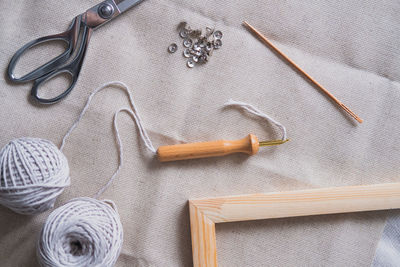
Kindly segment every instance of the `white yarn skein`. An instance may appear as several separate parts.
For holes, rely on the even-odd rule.
[[[20,214],[31,215],[37,214],[45,211],[53,207],[57,197],[63,192],[64,188],[70,185],[69,169],[67,159],[57,147],[49,141],[36,138],[20,138],[12,141],[3,148],[0,152],[0,204]]]
[[[123,241],[123,230],[119,215],[113,202],[109,201],[101,201],[91,198],[76,198],[53,211],[48,218],[41,232],[41,238],[39,239],[37,252],[41,266],[55,266],[59,267],[66,266],[86,267],[90,266],[103,267],[109,267],[113,266],[117,260],[121,250]]]
[[[72,200],[65,205],[53,211],[47,220],[42,230],[38,244],[37,251],[39,262],[42,266],[48,267],[59,266],[81,266],[110,267],[114,265],[121,251],[123,240],[123,231],[119,216],[113,203],[107,200],[103,201],[92,198],[78,198]],[[95,94],[107,87],[112,86],[119,86],[127,92],[131,106],[131,108],[122,108],[117,111],[114,116],[114,130],[119,152],[119,162],[118,167],[108,182],[95,196],[97,198],[109,187],[121,169],[123,164],[123,148],[117,124],[119,112],[127,112],[132,116],[138,126],[140,135],[146,146],[152,153],[156,152],[142,124],[141,120],[134,103],[131,93],[128,88],[124,83],[116,81],[107,83],[93,91],[89,97],[86,104],[78,118],[67,133],[63,139],[61,147],[63,147],[67,138],[76,127],[86,112]]]

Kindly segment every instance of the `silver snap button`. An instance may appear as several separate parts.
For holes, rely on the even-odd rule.
[[[182,29],[179,34],[181,38],[187,38],[188,36],[188,31],[186,29]]]
[[[171,53],[175,53],[178,49],[178,47],[176,43],[171,44],[168,48],[168,52]]]
[[[222,45],[222,41],[220,39],[216,39],[218,40],[215,40],[214,45],[214,49],[219,49]]]
[[[213,34],[214,31],[215,30],[209,27],[206,27],[206,33],[205,37],[207,38]]]
[[[189,58],[191,56],[191,52],[189,48],[186,48],[183,52],[184,57]]]
[[[222,39],[223,35],[221,31],[215,31],[214,34],[213,33],[215,39]]]
[[[199,63],[202,63],[203,64],[207,62],[208,60],[208,56],[206,55],[202,55],[199,59]]]
[[[187,40],[186,38],[183,42],[184,47],[188,48],[192,46],[193,42],[192,40],[187,38]]]
[[[200,51],[201,49],[201,47],[196,43],[195,45],[194,43],[193,50],[196,51]]]
[[[193,68],[195,65],[195,61],[194,63],[193,59],[189,59],[187,62],[187,66],[190,68]]]

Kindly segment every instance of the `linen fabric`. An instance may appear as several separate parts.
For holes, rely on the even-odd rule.
[[[120,79],[130,87],[145,127],[155,146],[223,139],[239,139],[252,132],[262,140],[279,139],[279,130],[273,126],[265,127],[264,121],[231,108],[221,107],[230,98],[251,104],[286,126],[290,142],[278,147],[264,148],[255,156],[235,155],[219,158],[160,164],[145,148],[141,142],[135,125],[129,115],[121,115],[119,127],[124,145],[125,166],[113,184],[101,197],[113,200],[118,208],[124,230],[124,244],[116,266],[192,266],[188,199],[287,190],[382,183],[399,181],[400,151],[399,137],[400,121],[400,1],[377,1],[225,1],[147,0],[93,33],[78,83],[69,96],[58,104],[47,106],[36,105],[29,98],[31,84],[12,84],[2,75],[0,83],[0,146],[6,145],[11,139],[28,136],[47,139],[57,144],[78,116],[92,90],[106,82]],[[373,212],[258,221],[217,225],[218,260],[221,266],[367,266],[372,264],[376,248],[385,224],[387,212]],[[119,163],[112,128],[113,112],[129,104],[126,95],[121,89],[111,88],[98,94],[82,121],[70,137],[64,149],[70,168],[71,184],[57,200],[56,208],[74,198],[93,196],[108,180]],[[94,0],[26,1],[0,1],[0,68],[4,73],[11,57],[22,45],[35,38],[65,31],[73,17],[100,2]],[[35,252],[40,230],[51,211],[32,217],[22,216],[0,206],[0,250],[1,266],[38,266]],[[184,19],[193,28],[211,26],[223,31],[223,47],[214,53],[208,64],[192,69],[187,69],[176,27]],[[359,125],[241,25],[242,20],[247,20],[366,122]],[[62,45],[36,47],[22,59],[16,71],[23,73],[62,51]],[[42,95],[59,93],[66,85],[61,77],[45,86]],[[180,48],[176,54],[168,54],[167,47],[176,41]]]

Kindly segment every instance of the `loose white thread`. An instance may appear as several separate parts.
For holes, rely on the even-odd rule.
[[[125,108],[121,108],[115,113],[113,121],[114,130],[117,142],[119,154],[119,166],[106,185],[98,191],[98,193],[93,197],[97,198],[107,190],[109,186],[113,183],[113,181],[118,174],[122,167],[123,163],[123,147],[118,127],[118,115],[122,112],[126,112],[132,116],[138,125],[140,125],[139,129],[141,129],[140,131],[142,139],[144,142],[146,146],[151,152],[155,154],[157,150],[153,147],[152,143],[147,134],[141,123],[140,117],[138,115],[137,111],[133,112],[132,110]],[[130,94],[129,92],[128,90],[128,94]]]
[[[63,192],[64,188],[70,185],[69,166],[66,158],[58,148],[51,142],[46,140],[35,138],[20,138],[12,141],[3,148],[0,152],[0,204],[20,214],[31,215],[37,214],[45,211],[53,207],[57,197]]]
[[[93,97],[100,91],[110,86],[115,85],[121,86],[128,94],[130,104],[132,109],[131,113],[139,129],[139,133],[147,148],[154,153],[156,153],[156,149],[154,148],[150,139],[147,133],[142,124],[142,120],[138,112],[131,93],[128,87],[125,83],[118,81],[112,81],[101,86],[93,91],[90,95],[82,111],[79,116],[75,122],[68,131],[64,137],[59,150],[63,150],[64,145],[66,140],[77,126],[86,112],[91,102]]]
[[[67,138],[71,135],[72,131],[76,128],[79,123],[88,109],[93,98],[97,93],[106,88],[112,86],[119,86],[126,91],[128,96],[131,109],[125,108],[120,108],[114,115],[113,124],[116,141],[118,148],[119,154],[118,161],[118,167],[109,180],[106,185],[102,188],[95,194],[94,198],[98,198],[112,183],[122,168],[123,164],[123,146],[121,140],[117,123],[119,113],[126,112],[132,116],[135,121],[139,131],[140,136],[143,141],[145,145],[151,152],[155,154],[156,150],[153,145],[146,131],[143,126],[142,120],[138,112],[134,101],[131,93],[128,87],[125,83],[118,81],[113,81],[105,84],[99,87],[92,92],[89,97],[85,105],[80,114],[74,123],[71,127],[67,132],[62,141],[60,148],[62,150],[66,142]]]
[[[287,140],[287,131],[285,127],[280,123],[269,116],[265,114],[253,106],[249,104],[242,102],[235,101],[231,99],[223,105],[226,106],[236,106],[241,108],[259,117],[263,118],[280,128],[282,132],[282,140]]]

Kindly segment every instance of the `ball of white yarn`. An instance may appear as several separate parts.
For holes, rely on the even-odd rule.
[[[41,232],[37,250],[39,261],[42,266],[83,266],[110,267],[114,265],[117,260],[121,250],[123,241],[123,230],[118,213],[114,204],[110,201],[101,201],[91,198],[76,198],[53,211],[48,218]]]
[[[18,213],[30,215],[39,213],[52,208],[56,199],[70,183],[69,170],[67,159],[59,149],[52,143],[46,140],[34,138],[20,138],[12,141],[3,148],[0,152],[0,204],[5,206]]]

